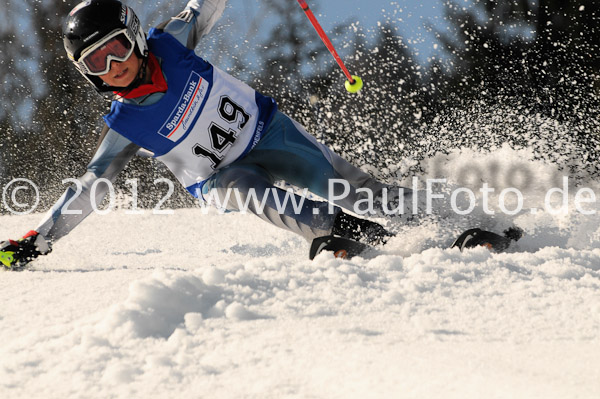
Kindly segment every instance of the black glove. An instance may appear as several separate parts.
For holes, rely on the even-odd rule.
[[[51,252],[51,247],[49,242],[35,231],[32,230],[22,238],[16,241],[12,240],[4,241],[0,243],[0,262],[6,269],[13,270],[21,269],[34,259],[40,255],[44,255]]]

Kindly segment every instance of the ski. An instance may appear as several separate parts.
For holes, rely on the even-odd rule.
[[[462,233],[452,244],[451,248],[457,248],[461,251],[468,248],[472,248],[482,246],[493,252],[498,253],[506,251],[512,243],[517,241],[523,236],[523,230],[517,227],[512,227],[504,231],[502,235],[476,228],[469,229]],[[336,258],[348,259],[361,254],[368,250],[373,249],[373,247],[357,241],[332,235],[315,238],[312,242],[309,253],[309,259],[312,260],[320,253],[324,251],[328,251],[332,252]]]
[[[324,251],[328,251],[332,252],[336,258],[349,259],[362,253],[372,248],[372,246],[349,239],[331,235],[315,238],[312,243],[309,254],[309,259],[312,260],[320,253]]]
[[[473,248],[479,246],[485,247],[491,251],[497,253],[506,251],[510,246],[513,241],[517,241],[523,236],[523,232],[520,228],[512,227],[504,231],[504,236],[488,231],[483,230],[479,228],[473,228],[465,231],[457,238],[451,246],[451,248],[457,247],[461,251],[466,248]]]

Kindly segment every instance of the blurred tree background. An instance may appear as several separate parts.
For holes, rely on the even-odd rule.
[[[419,64],[411,47],[390,20],[381,23],[374,39],[350,20],[327,30],[340,51],[340,43],[351,44],[341,48],[347,67],[363,78],[367,86],[358,96],[346,93],[343,88],[344,78],[298,6],[287,0],[264,0],[279,20],[271,22],[266,40],[255,33],[265,28],[261,20],[246,21],[247,32],[238,32],[238,39],[226,34],[233,27],[225,22],[200,43],[197,53],[261,91],[277,99],[281,109],[305,125],[315,136],[355,163],[389,182],[408,172],[398,166],[401,162],[410,164],[407,170],[418,173],[418,161],[437,153],[468,145],[491,150],[506,142],[515,147],[534,148],[539,157],[560,163],[567,168],[586,169],[591,176],[598,177],[598,97],[600,88],[599,25],[600,2],[593,0],[497,0],[443,1],[448,29],[429,26],[444,54]],[[110,108],[108,99],[97,95],[66,59],[61,38],[61,22],[77,1],[65,0],[6,0],[0,18],[0,187],[16,177],[29,178],[43,191],[41,208],[47,209],[65,189],[62,179],[81,175],[92,155],[102,126],[100,116]],[[139,206],[154,206],[165,191],[153,185],[154,179],[170,173],[154,160],[134,159],[115,185],[124,192],[132,191],[124,181],[130,177],[141,180]],[[150,27],[175,14],[185,3],[128,1]],[[193,206],[193,199],[180,187],[166,206]],[[310,4],[318,12],[318,4]]]

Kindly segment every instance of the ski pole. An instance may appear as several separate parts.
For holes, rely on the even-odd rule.
[[[315,17],[305,0],[297,0],[303,10],[317,32],[325,45],[328,49],[342,70],[344,74],[348,79],[345,83],[345,87],[348,92],[355,93],[361,89],[363,85],[362,79],[355,75],[351,75],[348,71],[333,45]]]

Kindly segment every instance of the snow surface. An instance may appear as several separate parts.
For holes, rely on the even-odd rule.
[[[127,215],[124,210],[92,216],[56,245],[52,255],[40,258],[29,271],[0,273],[0,288],[4,305],[0,310],[0,398],[524,398],[600,398],[600,217],[573,212],[563,215],[524,212],[514,218],[457,218],[447,221],[425,221],[417,225],[398,229],[399,235],[376,254],[346,261],[322,253],[312,262],[307,259],[308,245],[300,238],[244,214],[202,213],[201,209],[185,209],[170,215]],[[525,199],[527,207],[540,206],[543,191],[555,182],[555,167],[530,160],[532,155],[503,148],[489,156],[468,151],[444,157],[445,173],[457,178],[467,159],[485,173],[487,165],[524,163],[535,175]],[[493,254],[482,248],[461,252],[447,248],[460,229],[479,221],[483,227],[501,228],[511,221],[526,229],[526,236],[507,253]],[[38,223],[40,215],[0,217],[0,238],[17,237]],[[600,210],[596,203],[586,209]]]

